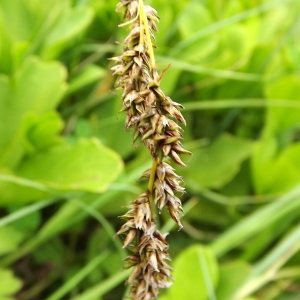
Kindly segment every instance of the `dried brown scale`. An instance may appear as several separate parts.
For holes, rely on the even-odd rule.
[[[156,47],[149,39],[155,40],[154,32],[158,30],[156,24],[159,20],[156,10],[149,6],[142,4],[142,0],[121,0],[117,5],[117,11],[122,12],[124,17],[124,23],[120,27],[129,25],[130,31],[125,39],[121,44],[125,47],[122,56],[111,58],[117,63],[112,69],[113,75],[117,76],[116,86],[122,90],[122,111],[126,113],[125,130],[133,129],[133,141],[141,140],[148,149],[153,159],[153,164],[152,168],[144,172],[143,177],[149,180],[148,191],[143,193],[130,204],[128,212],[120,217],[126,221],[117,234],[125,234],[123,247],[133,252],[124,260],[125,268],[133,267],[133,271],[127,282],[131,285],[130,298],[136,300],[146,300],[157,299],[159,289],[169,287],[172,283],[171,269],[166,261],[170,260],[168,253],[168,245],[165,239],[167,235],[163,235],[156,229],[153,207],[153,202],[160,211],[166,206],[172,218],[181,229],[180,216],[182,209],[181,201],[176,195],[184,193],[184,189],[181,185],[183,181],[181,177],[177,175],[172,167],[162,160],[168,156],[181,166],[185,166],[179,155],[191,153],[182,147],[183,131],[176,121],[185,125],[185,121],[179,109],[183,108],[181,104],[175,102],[161,90],[160,83],[162,76],[158,74],[155,66],[152,49]]]

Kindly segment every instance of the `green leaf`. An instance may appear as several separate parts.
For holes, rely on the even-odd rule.
[[[286,192],[295,187],[300,182],[300,158],[299,160],[300,143],[296,143],[291,145],[277,154],[278,145],[276,142],[275,138],[271,139],[265,139],[260,143],[256,147],[252,162],[254,184],[257,192],[261,194],[274,194]]]
[[[201,245],[194,245],[183,251],[179,255],[175,260],[173,265],[174,269],[174,273],[173,273],[175,281],[174,285],[168,291],[169,300],[185,299],[196,300],[215,300],[215,289],[219,276],[218,264],[213,254],[210,249]]]
[[[2,12],[6,25],[9,30],[10,35],[12,36],[14,40],[18,40],[19,41],[29,39],[31,34],[32,29],[35,22],[26,2],[27,1],[21,1],[1,0],[0,7],[0,15]]]
[[[186,38],[190,36],[191,34],[196,32],[199,30],[204,28],[212,23],[212,18],[209,11],[208,10],[202,3],[198,2],[191,2],[184,11],[181,15],[179,20],[178,23],[178,28],[183,37]],[[199,20],[199,22],[195,22],[195,19]]]
[[[300,110],[286,107],[277,107],[269,106],[267,112],[266,123],[261,141],[256,146],[252,161],[253,177],[256,191],[261,194],[276,193],[280,193],[285,192],[297,185],[300,179],[300,162],[297,157],[299,152],[299,143],[293,143],[300,125]],[[285,76],[272,82],[266,83],[265,92],[267,97],[273,99],[282,99],[283,102],[289,102],[287,100],[300,101],[299,89],[300,79],[296,76]]]
[[[25,120],[24,128],[25,134],[24,141],[27,152],[34,152],[39,150],[43,150],[55,145],[63,142],[62,138],[58,135],[62,131],[64,124],[60,116],[57,112],[51,111],[41,115],[29,114]]]
[[[0,73],[10,74],[12,70],[12,66],[13,64],[11,55],[12,41],[4,25],[3,17],[1,14],[1,10],[0,13],[0,42],[1,40],[0,49]]]
[[[217,289],[217,300],[224,300],[233,299],[232,297],[235,293],[237,291],[237,287],[241,285],[247,278],[250,274],[250,267],[247,263],[240,261],[234,261],[234,262],[224,265],[220,267],[220,278],[219,283]]]
[[[22,285],[21,281],[19,279],[15,278],[12,272],[12,271],[5,269],[0,269],[0,296],[1,300],[6,300],[13,299],[8,297],[9,296],[16,293],[21,287]]]
[[[159,62],[162,62],[167,64],[171,64],[173,69],[174,68],[179,69],[183,71],[186,71],[197,74],[203,74],[207,76],[212,76],[212,77],[228,79],[233,79],[241,81],[257,81],[261,80],[261,76],[256,74],[247,73],[231,71],[232,70],[226,70],[210,68],[197,64],[188,62],[187,60],[177,59],[173,59],[166,56],[160,56],[162,57],[157,56]]]
[[[230,181],[238,172],[243,161],[250,156],[252,149],[252,144],[250,141],[238,138],[226,134],[222,136],[209,146],[193,151],[193,156],[189,164],[188,170],[183,168],[182,172],[188,185],[195,190],[200,190],[204,188],[220,188]]]
[[[183,39],[188,39],[188,37],[206,27],[212,24],[212,18],[210,13],[206,7],[201,3],[195,1],[191,2],[180,16],[178,20],[178,29],[181,34]],[[217,47],[218,43],[218,35],[213,35],[215,36],[210,36],[191,43],[184,50],[179,53],[180,57],[194,61],[198,61],[202,60],[207,56]],[[197,22],[194,21],[197,20]],[[175,49],[176,52],[176,46]]]
[[[47,37],[45,43],[42,55],[42,57],[49,59],[55,58],[66,46],[70,45],[70,42],[84,31],[92,21],[93,17],[93,10],[89,7],[78,7],[67,11],[61,18],[51,31]]]
[[[92,134],[100,139],[102,143],[111,148],[124,157],[128,156],[133,150],[132,137],[130,133],[124,130],[125,115],[121,115],[118,117],[114,116],[105,118],[100,118],[89,123],[92,127]]]
[[[222,19],[215,22],[210,25],[205,27],[201,30],[196,31],[195,33],[179,43],[175,46],[176,50],[176,53],[178,53],[196,41],[203,38],[203,37],[215,35],[217,31],[230,25],[252,18],[265,12],[267,12],[273,9],[287,4],[290,2],[295,2],[298,0],[283,0],[279,1],[273,1],[265,3],[261,5],[256,6],[252,9],[249,9],[242,12],[234,15],[228,18]],[[233,2],[236,4],[236,1]],[[225,5],[228,7],[228,4]]]
[[[57,106],[66,87],[65,82],[66,76],[66,72],[64,68],[61,64],[55,62],[45,63],[36,58],[31,57],[24,62],[23,66],[16,73],[12,80],[5,76],[0,77],[0,150],[1,154],[0,159],[0,167],[14,167],[20,160],[24,152],[22,141],[24,134],[25,126],[24,121],[29,112],[38,115],[43,114],[52,110]]]
[[[118,176],[122,169],[123,165],[122,161],[116,153],[99,143],[98,139],[91,139],[89,140],[81,140],[73,145],[65,145],[53,148],[47,151],[42,152],[28,158],[22,162],[16,171],[16,175],[20,178],[24,178],[53,190],[64,192],[69,191],[86,191],[99,193],[105,191],[108,185]],[[0,186],[1,196],[2,203],[18,203],[26,201],[35,200],[45,197],[45,193],[32,187],[18,185],[14,183],[3,182]]]
[[[265,131],[269,134],[277,134],[293,127],[297,126],[298,129],[300,125],[300,109],[291,109],[283,107],[269,107],[267,115],[267,123]],[[297,100],[300,100],[299,88],[300,84],[300,77],[293,75],[289,76],[286,76],[279,79],[266,85],[265,92],[266,96],[270,99]]]
[[[23,238],[23,236],[21,232],[17,230],[10,226],[6,226],[1,228],[0,229],[0,241],[1,239],[0,248],[0,255],[6,254],[17,249],[18,245],[19,245]],[[1,288],[0,290],[0,296],[1,294]]]
[[[111,181],[115,179],[122,169],[122,163],[117,154],[100,144],[97,139],[92,139],[88,140],[81,140],[74,145],[66,145],[62,147],[58,147],[30,158],[24,161],[17,170],[17,174],[23,177],[38,181],[52,188],[60,190],[81,190],[93,192],[103,192]]]

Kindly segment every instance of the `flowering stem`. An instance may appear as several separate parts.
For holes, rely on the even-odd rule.
[[[153,189],[155,178],[155,177],[157,166],[159,162],[157,158],[155,158],[154,157],[148,184],[149,199],[150,203],[151,215],[152,220],[156,219],[155,218],[155,209],[153,195]]]
[[[144,36],[144,32],[146,36],[147,51],[148,49],[149,55],[150,63],[152,70],[156,68],[156,64],[155,60],[153,47],[149,30],[149,26],[147,17],[144,6],[143,0],[139,0],[140,25],[140,32],[141,30],[140,39],[140,44],[143,44]],[[153,190],[157,166],[159,163],[159,159],[158,157],[153,159],[153,163],[152,165],[151,172],[148,185],[149,198],[151,211],[151,216],[152,220],[154,220],[156,216],[155,211],[154,199],[153,194]]]
[[[152,157],[152,167],[142,175],[149,179],[147,190],[136,198],[130,205],[127,213],[121,217],[127,221],[121,227],[117,234],[125,235],[123,248],[128,248],[133,251],[125,260],[125,268],[133,267],[133,271],[128,280],[130,286],[130,299],[135,300],[153,300],[158,298],[159,289],[171,287],[172,282],[171,269],[165,260],[169,260],[168,249],[168,244],[165,240],[165,236],[161,234],[157,228],[156,219],[156,208],[161,211],[165,206],[173,219],[181,229],[180,214],[183,210],[181,202],[175,193],[183,193],[185,189],[181,186],[182,178],[176,174],[171,166],[163,161],[168,156],[178,164],[184,166],[179,155],[190,152],[182,148],[181,141],[183,131],[176,121],[185,124],[185,120],[178,109],[183,107],[164,94],[160,87],[160,77],[156,69],[152,40],[154,39],[153,32],[158,30],[156,24],[159,20],[156,10],[143,4],[143,0],[121,0],[117,5],[117,11],[122,12],[128,22],[123,24],[130,24],[130,32],[124,41],[124,52],[121,56],[113,58],[118,64],[111,69],[119,77],[115,85],[123,90],[122,98],[123,110],[127,116],[125,124],[126,129],[134,129],[134,141],[140,138],[149,151]]]
[[[144,7],[143,0],[139,0],[140,7],[139,5],[140,11],[140,17],[141,25],[143,22],[143,28],[145,32],[146,36],[146,42],[148,47],[149,55],[151,66],[152,69],[156,69],[156,64],[155,60],[153,47],[149,30],[148,20],[146,14]],[[141,36],[145,35],[144,34],[141,26]]]
[[[140,45],[144,45],[144,30],[146,26],[144,24],[142,16],[142,11],[143,13],[144,9],[143,1],[141,0],[139,2],[139,16],[140,20],[139,18],[140,24],[140,39],[139,43]]]

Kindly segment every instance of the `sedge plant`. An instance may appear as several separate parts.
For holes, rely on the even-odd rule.
[[[122,109],[126,114],[125,130],[133,130],[133,141],[141,140],[148,149],[153,160],[152,167],[141,175],[148,180],[148,189],[140,195],[130,204],[129,209],[122,217],[126,222],[117,233],[125,236],[123,248],[128,248],[131,253],[125,260],[125,268],[134,268],[127,282],[130,286],[130,298],[134,300],[145,300],[156,299],[160,289],[167,288],[172,284],[171,268],[167,262],[170,258],[168,252],[168,244],[166,240],[166,234],[162,234],[157,228],[156,215],[156,209],[160,212],[166,206],[171,216],[181,230],[180,214],[182,210],[182,205],[178,195],[184,193],[183,180],[165,160],[168,156],[181,166],[185,166],[179,155],[191,153],[182,147],[183,131],[177,122],[185,124],[185,120],[179,109],[183,108],[181,104],[174,102],[170,97],[166,96],[160,87],[161,76],[157,71],[154,53],[154,33],[157,29],[158,15],[155,9],[144,4],[142,0],[121,0],[117,5],[117,11],[123,13],[125,21],[119,27],[128,26],[130,31],[123,42],[124,50],[122,55],[112,58],[117,64],[112,68],[113,75],[117,76],[116,87],[122,89]]]

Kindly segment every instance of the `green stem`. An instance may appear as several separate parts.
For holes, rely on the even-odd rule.
[[[144,45],[144,30],[145,24],[144,26],[143,19],[141,13],[143,10],[144,4],[143,6],[143,1],[141,0],[139,2],[139,10],[138,14],[140,17],[139,22],[140,20],[140,39],[139,43],[140,45]]]
[[[152,69],[156,69],[156,64],[155,60],[153,47],[149,29],[149,26],[147,16],[144,7],[143,0],[140,0],[139,5],[140,3],[140,19],[141,25],[143,22],[143,25],[146,37],[146,43],[148,47],[149,55],[151,66]],[[143,36],[143,32],[141,32],[141,36]]]
[[[155,218],[155,208],[153,196],[153,189],[154,185],[155,177],[157,166],[159,163],[159,161],[156,157],[155,159],[154,157],[152,166],[149,180],[148,185],[149,199],[150,203],[151,215],[153,221]]]

